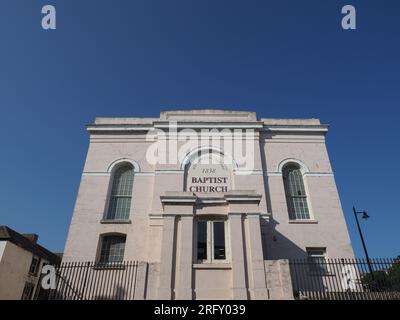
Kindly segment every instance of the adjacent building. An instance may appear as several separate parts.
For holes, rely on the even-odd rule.
[[[219,110],[162,111],[159,118],[97,118],[94,123],[87,126],[90,142],[62,261],[94,261],[103,264],[125,261],[139,261],[147,264],[143,274],[143,299],[279,299],[290,298],[291,293],[287,259],[306,258],[317,262],[328,257],[353,258],[353,252],[325,142],[328,126],[320,123],[319,119],[278,119],[258,118],[254,112],[246,112]]]
[[[35,294],[38,290],[41,268],[46,264],[58,265],[61,261],[61,257],[51,252],[38,244],[38,235],[34,234],[21,234],[6,226],[0,226],[0,300],[29,300],[33,299]]]

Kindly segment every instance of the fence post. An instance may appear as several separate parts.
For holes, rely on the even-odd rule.
[[[136,282],[135,280],[136,286],[135,291],[134,300],[145,300],[146,298],[145,294],[146,292],[148,273],[148,263],[144,262],[138,262],[136,266],[137,270],[136,271]]]

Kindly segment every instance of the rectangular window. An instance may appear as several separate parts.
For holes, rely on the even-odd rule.
[[[197,233],[198,231],[197,251],[197,259],[200,260],[207,260],[207,222],[205,221],[200,221],[198,222],[198,226]]]
[[[37,274],[38,268],[39,270],[40,259],[39,257],[33,256],[29,270],[29,273],[32,275],[36,276]]]
[[[27,282],[24,287],[22,295],[21,300],[31,300],[34,289],[34,285],[31,283]]]
[[[216,221],[214,222],[213,223],[213,239],[214,255],[214,259],[217,260],[224,260],[226,259],[225,250],[225,223],[222,221]]]
[[[197,259],[199,263],[212,263],[223,262],[227,260],[226,245],[226,222],[221,220],[199,220],[197,224]]]
[[[309,269],[312,274],[323,274],[321,275],[328,273],[328,271],[326,259],[326,249],[324,248],[307,248],[307,260],[309,265]]]

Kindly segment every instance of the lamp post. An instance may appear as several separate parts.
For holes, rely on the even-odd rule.
[[[369,271],[371,275],[373,281],[374,281],[374,277],[372,268],[369,256],[367,250],[363,235],[361,230],[358,218],[358,214],[362,214],[362,219],[366,220],[370,217],[369,216],[366,210],[361,212],[357,211],[355,207],[353,205],[353,210],[358,229],[362,243],[366,258]]]

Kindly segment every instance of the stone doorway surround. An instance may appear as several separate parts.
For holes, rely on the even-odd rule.
[[[262,196],[253,190],[234,190],[221,194],[212,193],[202,194],[196,194],[189,192],[167,192],[160,197],[163,207],[163,231],[161,249],[160,273],[157,299],[268,299],[267,281],[265,272],[261,233],[259,204]],[[227,219],[229,227],[228,242],[230,254],[229,263],[224,265],[208,265],[202,266],[195,263],[194,254],[195,243],[194,234],[195,219],[207,216],[223,218]]]

